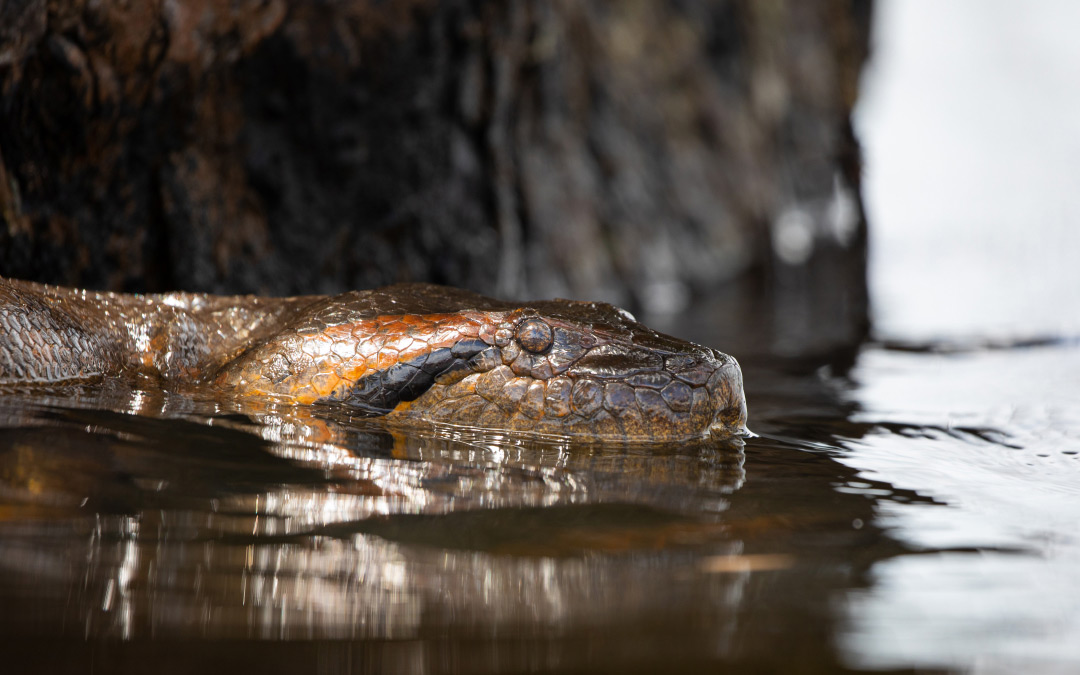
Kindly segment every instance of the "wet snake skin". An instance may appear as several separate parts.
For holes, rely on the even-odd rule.
[[[727,354],[652,331],[622,310],[607,304],[558,300],[513,304],[456,289],[425,284],[405,284],[332,296],[273,298],[192,294],[137,295],[80,291],[0,278],[0,385],[45,385],[92,381],[107,377],[148,378],[170,388],[207,387],[225,395],[290,404],[325,404],[349,407],[397,421],[424,421],[563,436],[651,441],[745,434],[746,408],[739,364]]]

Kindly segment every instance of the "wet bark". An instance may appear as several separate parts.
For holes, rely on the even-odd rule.
[[[502,296],[566,296],[605,299],[647,309],[670,309],[737,276],[754,273],[772,289],[824,283],[822,294],[865,316],[864,245],[857,148],[848,123],[867,42],[869,3],[852,0],[733,1],[425,0],[287,2],[283,0],[0,1],[0,274],[95,288],[276,293],[325,292],[411,280],[451,283]]]

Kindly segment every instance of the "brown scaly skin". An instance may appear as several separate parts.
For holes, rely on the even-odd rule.
[[[725,437],[745,433],[746,409],[739,365],[728,355],[652,331],[612,305],[558,300],[513,304],[450,288],[421,284],[406,284],[338,295],[290,298],[226,297],[182,293],[146,296],[81,291],[0,279],[0,384],[58,383],[135,374],[156,378],[171,386],[211,386],[241,397],[300,404],[323,403],[352,406],[396,420],[417,420],[556,435],[640,441],[667,441],[711,435]]]

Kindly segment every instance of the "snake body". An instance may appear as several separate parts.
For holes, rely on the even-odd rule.
[[[181,293],[139,295],[85,291],[0,278],[0,385],[48,385],[126,376],[150,378],[172,387],[209,387],[228,395],[293,404],[326,404],[348,406],[393,419],[430,421],[527,432],[606,439],[669,440],[745,434],[746,409],[741,372],[736,360],[724,353],[655,332],[609,304],[558,300],[514,304],[457,289],[425,284],[404,284],[336,295],[272,298]]]

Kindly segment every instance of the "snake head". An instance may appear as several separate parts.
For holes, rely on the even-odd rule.
[[[395,407],[390,416],[420,418],[448,423],[565,436],[647,441],[684,439],[709,435],[722,438],[746,434],[746,410],[741,371],[734,357],[653,331],[622,310],[603,303],[552,301],[505,313],[488,313],[469,350],[473,354],[435,379],[433,385],[413,402]]]
[[[561,436],[642,441],[678,440],[710,435],[724,437],[745,434],[746,410],[739,364],[726,354],[656,332],[634,320],[628,313],[608,304],[559,300],[536,302],[520,307],[462,291],[430,286],[411,285],[334,297],[309,308],[271,339],[246,352],[225,368],[216,381],[245,395],[274,398],[288,402],[342,405],[406,422],[424,421]]]

